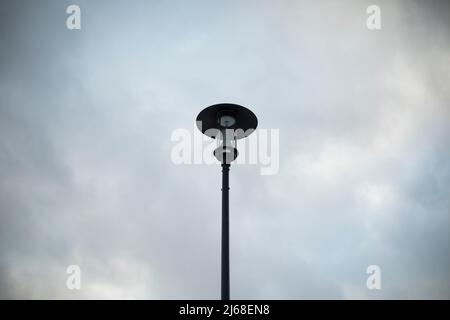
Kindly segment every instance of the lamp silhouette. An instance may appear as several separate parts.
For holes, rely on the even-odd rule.
[[[229,176],[230,164],[238,157],[237,140],[247,137],[256,129],[258,122],[257,118],[253,112],[246,108],[236,104],[222,103],[209,106],[200,112],[196,120],[197,126],[202,133],[218,141],[218,146],[214,151],[214,155],[221,164],[222,168],[222,220],[221,263],[221,300],[230,300],[229,252]]]

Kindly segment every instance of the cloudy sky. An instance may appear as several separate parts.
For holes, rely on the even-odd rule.
[[[259,117],[259,129],[279,129],[279,170],[273,175],[261,175],[261,164],[233,164],[230,177],[231,297],[237,299],[347,299],[450,298],[450,6],[447,1],[302,1],[298,0],[256,1],[127,1],[123,0],[69,1],[10,1],[0,3],[0,298],[86,299],[216,299],[220,297],[220,166],[216,164],[175,164],[171,156],[175,143],[170,137],[177,128],[194,133],[195,118],[202,108],[218,102],[233,102],[249,107]],[[66,8],[73,3],[81,7],[81,30],[66,29]],[[81,290],[68,290],[66,284],[68,265],[79,265],[82,273]],[[367,7],[373,3],[381,8],[381,31],[366,28]],[[368,265],[380,266],[382,290],[367,290]]]

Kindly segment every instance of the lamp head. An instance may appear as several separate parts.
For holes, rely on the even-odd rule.
[[[225,103],[210,106],[201,111],[197,117],[197,126],[202,133],[210,137],[218,140],[218,147],[214,152],[215,157],[222,163],[230,163],[236,159],[238,154],[236,147],[236,140],[247,137],[256,129],[258,121],[254,113],[245,107],[235,104]]]

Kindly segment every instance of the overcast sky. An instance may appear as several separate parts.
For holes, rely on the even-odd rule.
[[[261,165],[232,164],[230,181],[231,297],[235,299],[276,299],[329,298],[344,299],[450,298],[450,6],[447,1],[286,1],[117,1],[8,1],[0,5],[0,298],[84,299],[134,298],[143,299],[216,299],[220,297],[220,164],[173,164],[171,134],[181,127],[193,133],[196,115],[206,106],[224,101],[241,104],[256,112],[260,129],[279,129],[279,172],[261,176]],[[77,264],[82,270],[82,290],[66,289],[66,267]],[[77,3],[81,8],[81,30],[66,29],[66,7]],[[373,3],[381,7],[381,30],[368,30],[366,8]],[[367,290],[368,265],[381,267],[382,290]]]

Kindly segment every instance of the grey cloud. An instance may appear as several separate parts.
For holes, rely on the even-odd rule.
[[[78,1],[82,9],[82,31],[70,31],[65,28],[65,8],[71,1],[4,1],[0,7],[0,214],[0,298],[87,298],[214,299],[219,297],[220,245],[220,170],[218,166],[173,164],[170,159],[172,131],[178,128],[193,130],[194,119],[203,106],[229,100],[250,107],[258,115],[261,128],[280,128],[280,173],[262,177],[256,165],[236,165],[231,168],[231,251],[232,297],[245,299],[350,298],[450,298],[449,217],[450,172],[449,155],[450,90],[448,4],[444,1],[378,1],[382,11],[382,31],[368,31],[365,26],[365,8],[373,2],[321,1],[176,2],[169,4],[144,1]],[[379,291],[367,291],[365,270],[369,264],[381,265],[383,289]],[[82,269],[82,291],[68,291],[65,286],[67,265],[78,264]]]

